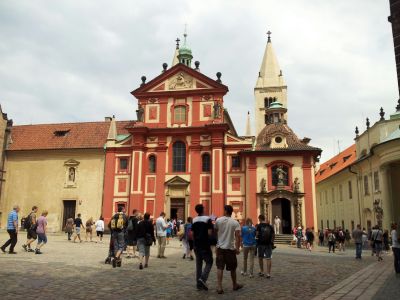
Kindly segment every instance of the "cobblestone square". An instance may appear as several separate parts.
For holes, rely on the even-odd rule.
[[[354,259],[354,250],[350,249],[343,253],[329,254],[325,248],[319,248],[312,252],[279,244],[273,255],[272,279],[256,277],[252,278],[240,276],[243,255],[238,256],[239,263],[238,274],[239,282],[245,285],[243,289],[236,292],[232,291],[229,275],[226,271],[223,283],[225,294],[219,296],[216,292],[216,269],[214,264],[208,283],[209,291],[197,291],[194,283],[195,261],[182,260],[182,249],[178,240],[174,239],[167,246],[166,253],[167,259],[156,259],[156,247],[151,247],[151,255],[148,269],[139,270],[137,258],[126,259],[124,256],[122,267],[113,269],[110,265],[103,264],[108,252],[109,235],[106,235],[103,243],[88,242],[78,243],[68,242],[66,236],[60,234],[50,235],[48,245],[44,246],[42,256],[24,252],[21,246],[24,242],[25,234],[20,232],[17,247],[18,255],[0,254],[0,299],[20,299],[32,296],[36,299],[182,299],[190,297],[194,299],[300,299],[310,299],[321,294],[352,275],[377,262],[367,251],[361,261]],[[3,232],[0,236],[1,243],[7,238],[7,234]],[[258,274],[258,264],[256,259],[254,273]],[[388,257],[384,259],[391,262],[392,257]]]

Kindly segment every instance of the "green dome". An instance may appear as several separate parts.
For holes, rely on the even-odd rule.
[[[192,52],[190,48],[186,47],[186,45],[185,45],[179,48],[179,55],[182,55],[180,56],[185,55],[192,56]]]
[[[269,107],[269,109],[276,109],[283,108],[283,104],[279,103],[281,102],[276,101],[274,102],[272,102]]]

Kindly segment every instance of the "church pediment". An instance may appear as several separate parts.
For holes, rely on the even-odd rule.
[[[165,185],[170,186],[186,186],[190,184],[190,182],[184,179],[179,176],[176,176],[165,182]]]
[[[148,96],[148,93],[157,94],[167,92],[175,92],[192,90],[207,91],[227,92],[228,88],[221,83],[206,76],[198,71],[186,66],[182,64],[178,64],[167,70],[152,80],[147,83],[143,84],[137,89],[130,93],[136,97],[146,95]]]

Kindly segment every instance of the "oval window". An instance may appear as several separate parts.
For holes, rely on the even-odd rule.
[[[275,137],[275,142],[278,144],[282,142],[282,138],[278,136],[279,137]]]

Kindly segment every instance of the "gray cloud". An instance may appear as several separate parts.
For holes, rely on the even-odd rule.
[[[342,150],[353,142],[355,125],[364,130],[367,115],[373,121],[377,121],[379,109],[382,105],[388,114],[393,112],[398,96],[391,29],[387,19],[389,12],[388,2],[371,0],[305,1],[296,0],[278,1],[167,1],[84,1],[0,1],[0,103],[16,124],[101,120],[105,116],[115,114],[118,119],[135,119],[136,100],[128,93],[139,85],[141,75],[146,75],[149,80],[160,73],[162,62],[171,63],[175,38],[182,35],[183,23],[188,23],[189,33],[188,41],[196,60],[200,60],[202,73],[214,78],[217,71],[222,71],[222,81],[229,86],[230,91],[224,101],[240,134],[244,133],[246,111],[254,112],[253,91],[266,42],[265,32],[269,29],[273,32],[272,41],[288,86],[289,123],[298,135],[312,137],[312,144],[324,148],[323,160],[337,153],[337,140],[340,140]]]

